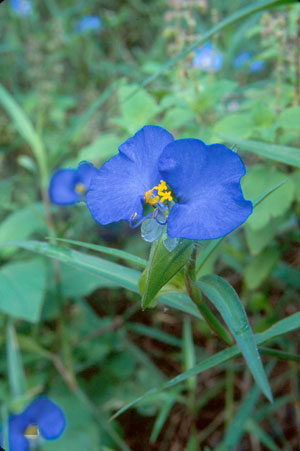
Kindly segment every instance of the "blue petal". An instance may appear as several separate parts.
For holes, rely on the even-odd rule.
[[[27,439],[24,435],[24,433],[28,425],[26,419],[21,414],[17,415],[12,415],[9,419],[9,441],[10,451],[29,451],[29,443]],[[0,444],[3,445],[2,433],[0,433]]]
[[[214,48],[213,44],[208,43],[201,47],[197,52],[194,58],[193,63],[194,67],[199,67],[203,69],[201,70],[208,71],[218,71],[222,68],[223,58],[221,52]]]
[[[79,201],[80,197],[78,193],[76,193],[75,188],[77,181],[76,169],[58,169],[52,176],[50,181],[49,190],[49,197],[52,203],[60,205],[70,205],[75,203]]]
[[[100,30],[102,26],[102,22],[99,16],[86,16],[81,19],[77,22],[76,28],[79,33],[83,33],[90,30]]]
[[[92,177],[97,174],[97,169],[92,163],[88,162],[81,162],[78,167],[76,172],[77,176],[76,184],[77,183],[81,183],[85,186],[86,190],[88,190],[91,182]]]
[[[255,60],[257,61],[253,61],[250,65],[249,70],[250,73],[256,73],[260,72],[264,69],[265,65],[265,61],[261,60]]]
[[[195,139],[181,139],[173,142],[166,147],[159,161],[159,168],[162,176],[176,194],[178,201],[172,208],[168,220],[168,233],[170,237],[178,237],[201,240],[218,238],[227,234],[243,223],[252,212],[252,203],[244,199],[240,184],[240,179],[245,173],[244,164],[238,155],[223,145],[217,144],[206,146],[202,141]]]
[[[239,53],[235,59],[234,60],[234,66],[239,69],[240,68],[244,66],[251,60],[253,56],[252,53],[251,53],[247,51],[242,51],[244,52]]]
[[[65,428],[66,424],[66,420],[63,412],[61,408],[55,403],[47,397],[41,397],[32,402],[30,406],[26,408],[22,414],[27,420],[27,425],[33,424],[37,425],[38,428],[42,437],[47,440],[53,440],[58,438],[63,432]]]
[[[92,180],[90,188],[87,194],[87,204],[95,220],[104,225],[113,222],[124,220],[129,221],[136,212],[135,220],[141,219],[143,212],[143,204],[145,192],[153,188],[160,180],[160,175],[158,171],[158,160],[165,146],[174,140],[171,134],[161,127],[148,125],[144,127],[140,130],[131,138],[124,142],[119,148],[119,154],[115,156],[105,163]]]

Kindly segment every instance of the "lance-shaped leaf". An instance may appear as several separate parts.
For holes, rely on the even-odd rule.
[[[153,245],[150,256],[149,265],[147,269],[146,284],[142,299],[142,307],[143,309],[149,306],[161,288],[171,280],[185,265],[189,261],[193,247],[194,242],[190,240],[182,240],[176,248],[171,252],[167,250],[163,242],[163,237]]]
[[[247,318],[245,310],[237,294],[231,285],[224,279],[216,275],[206,275],[201,278],[195,284],[215,306],[222,316],[240,348],[242,353],[257,384],[269,400],[273,401],[271,390],[266,376],[264,370],[252,331]]]

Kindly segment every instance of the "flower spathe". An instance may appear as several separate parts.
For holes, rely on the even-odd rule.
[[[88,190],[91,182],[92,177],[96,174],[97,170],[90,162],[83,162],[79,164],[78,169],[62,168],[53,173],[49,186],[49,197],[52,203],[60,205],[70,205],[75,203],[81,201]]]
[[[66,421],[63,410],[54,402],[50,399],[46,397],[40,397],[32,402],[25,410],[19,414],[13,415],[9,418],[8,424],[9,440],[10,451],[29,451],[30,447],[28,438],[26,436],[27,427],[33,426],[37,427],[39,433],[44,440],[55,440],[61,436],[66,426]],[[1,436],[1,444],[3,439]]]
[[[243,223],[252,212],[252,204],[243,197],[240,180],[246,171],[243,162],[235,152],[220,144],[207,145],[198,139],[183,139],[174,141],[172,135],[161,127],[153,126],[145,126],[119,147],[119,154],[110,159],[94,176],[87,194],[87,205],[96,221],[104,225],[121,220],[131,222],[143,219],[143,204],[147,203],[154,208],[153,217],[161,226],[167,224],[167,233],[172,238],[183,238],[201,240],[218,238],[227,234]]]
[[[158,170],[158,161],[165,146],[174,140],[173,136],[167,131],[161,127],[149,125],[144,127],[140,130],[131,138],[124,142],[119,148],[119,153],[104,164],[93,179],[89,190],[87,194],[87,205],[96,221],[104,225],[121,220],[125,220],[129,222],[133,219],[138,220],[142,218],[143,214],[143,204],[145,200],[145,195],[150,197],[153,193],[148,193],[160,184],[161,176]]]
[[[215,239],[230,233],[244,222],[252,212],[252,203],[243,197],[240,180],[246,171],[243,162],[237,154],[225,146],[220,144],[205,145],[200,139],[181,139],[169,144],[164,150],[159,161],[159,168],[160,172],[175,194],[178,202],[171,209],[168,219],[168,235],[173,238],[178,237],[199,240]]]

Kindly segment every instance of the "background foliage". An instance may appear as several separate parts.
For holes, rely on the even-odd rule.
[[[259,450],[297,450],[299,443],[299,336],[299,288],[300,143],[299,128],[300,104],[300,54],[299,7],[296,2],[259,1],[250,5],[245,1],[122,0],[78,2],[47,0],[33,3],[32,13],[27,16],[16,13],[8,1],[0,4],[0,105],[0,243],[10,243],[0,247],[0,376],[3,425],[9,412],[19,411],[40,393],[46,393],[64,408],[68,422],[67,432],[57,441],[43,444],[42,450],[141,450],[222,449]],[[84,204],[65,208],[49,205],[47,194],[49,176],[57,167],[73,166],[85,159],[99,166],[116,153],[119,145],[144,125],[150,123],[164,126],[178,138],[194,136],[208,143],[222,142],[238,151],[248,168],[242,185],[246,198],[254,200],[269,192],[243,227],[219,243],[199,243],[198,273],[204,293],[209,297],[209,285],[214,272],[226,279],[240,296],[259,345],[268,344],[260,347],[275,401],[271,405],[259,392],[236,346],[226,348],[211,332],[194,303],[184,294],[170,294],[181,280],[162,281],[153,296],[161,289],[155,308],[141,312],[138,283],[149,254],[149,246],[126,224],[120,223],[100,228],[93,220]],[[206,72],[193,66],[193,57],[206,38],[223,54],[222,70]],[[251,73],[247,64],[241,68],[235,67],[235,59],[243,51],[252,52],[252,61],[265,61],[261,72]],[[101,29],[79,33],[76,26],[81,17],[97,14],[102,21]],[[55,238],[93,243],[101,247],[88,249],[73,242],[65,243]],[[124,413],[109,423],[110,416],[125,405]]]

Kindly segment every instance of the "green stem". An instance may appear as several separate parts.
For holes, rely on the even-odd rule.
[[[185,271],[185,280],[187,292],[190,297],[195,303],[199,309],[199,310],[211,329],[228,345],[230,346],[234,343],[233,339],[230,334],[223,326],[202,300],[200,292],[198,288],[193,285],[189,275],[188,271]]]

